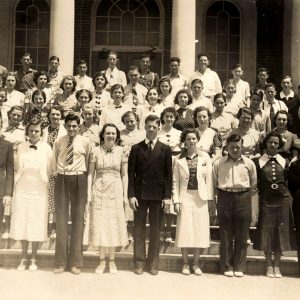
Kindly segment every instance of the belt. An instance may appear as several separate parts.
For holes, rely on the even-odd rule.
[[[81,175],[85,173],[86,172],[80,171],[65,171],[67,172],[61,171],[56,172],[61,175],[69,176],[76,175]]]
[[[249,188],[243,188],[245,189],[241,188],[223,188],[225,189],[220,189],[221,191],[230,192],[237,193],[241,192],[245,192],[249,191]]]

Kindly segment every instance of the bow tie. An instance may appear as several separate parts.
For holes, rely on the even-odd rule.
[[[115,106],[116,109],[118,109],[122,107],[123,106]]]
[[[31,145],[28,147],[36,150],[37,150],[37,146],[35,145]]]

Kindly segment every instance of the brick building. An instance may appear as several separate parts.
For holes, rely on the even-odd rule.
[[[229,70],[232,65],[239,62],[244,66],[245,79],[254,85],[258,67],[265,66],[271,71],[271,80],[278,82],[283,75],[291,74],[296,84],[300,84],[300,53],[299,49],[300,33],[300,0],[168,0],[0,0],[0,64],[6,66],[11,70],[19,67],[19,59],[24,51],[32,52],[35,69],[46,69],[49,55],[59,56],[61,60],[61,70],[65,73],[73,73],[75,62],[82,58],[89,62],[91,74],[105,66],[106,49],[119,51],[120,57],[120,68],[125,70],[130,65],[136,63],[141,53],[153,49],[152,69],[162,75],[168,73],[168,60],[170,56],[179,56],[182,60],[181,72],[188,76],[197,66],[197,53],[208,52],[211,57],[211,67],[217,71],[223,81],[230,76]]]

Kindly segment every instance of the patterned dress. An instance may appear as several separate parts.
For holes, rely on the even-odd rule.
[[[92,189],[92,197],[90,223],[90,243],[95,246],[110,247],[124,246],[128,243],[126,223],[125,214],[123,204],[123,189],[121,177],[121,164],[127,161],[124,156],[122,147],[116,146],[111,150],[107,150],[100,146],[95,149],[91,157],[90,162],[95,162],[95,178]]]

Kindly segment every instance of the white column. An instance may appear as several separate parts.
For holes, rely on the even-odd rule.
[[[181,60],[180,72],[184,75],[189,78],[194,71],[195,67],[195,43],[196,21],[196,0],[173,0],[172,21],[172,28],[171,51],[171,56],[178,56]]]
[[[292,26],[291,47],[291,76],[295,85],[295,86],[299,84],[300,84],[300,67],[299,69],[300,61],[300,1],[298,0],[293,0],[292,17]]]
[[[74,49],[74,34],[75,12],[75,0],[51,0],[51,6],[50,29],[50,46],[49,53],[50,57],[54,55],[60,57],[60,71],[67,75],[73,75]]]

